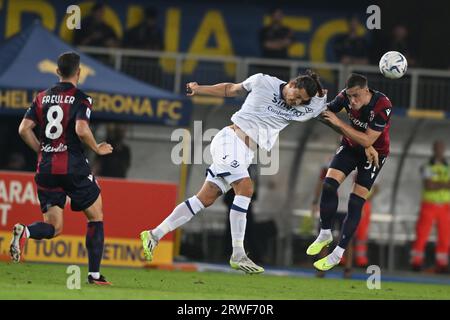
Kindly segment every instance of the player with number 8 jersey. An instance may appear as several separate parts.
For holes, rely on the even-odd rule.
[[[27,111],[24,117],[33,121],[40,126],[38,136],[40,143],[40,148],[37,169],[37,173],[42,174],[73,174],[88,175],[92,173],[83,151],[82,144],[75,131],[75,125],[77,120],[89,121],[92,107],[92,99],[76,87],[71,82],[59,82],[50,88],[39,93],[35,98],[31,106]]]
[[[82,146],[82,142],[99,155],[105,155],[112,152],[112,146],[106,143],[97,143],[89,127],[89,123],[92,107],[92,99],[77,88],[80,74],[80,56],[73,52],[62,53],[58,59],[58,67],[57,71],[60,81],[48,89],[37,94],[32,104],[26,113],[19,127],[19,133],[26,144],[38,154],[37,171],[35,177],[40,205],[44,218],[44,222],[38,222],[28,225],[18,223],[14,226],[10,249],[11,258],[15,262],[19,262],[26,240],[30,238],[38,240],[54,238],[62,232],[63,220],[63,210],[65,206],[67,195],[71,200],[71,207],[73,211],[83,211],[88,221],[86,239],[89,266],[88,283],[102,285],[110,284],[100,273],[100,266],[103,253],[104,241],[102,200],[99,187],[92,173]],[[37,137],[33,131],[34,127],[38,128]]]

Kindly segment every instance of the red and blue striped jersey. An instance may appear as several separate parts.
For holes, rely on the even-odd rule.
[[[90,121],[92,106],[92,99],[72,84],[67,82],[59,82],[52,87],[44,91],[38,93],[24,117],[33,121],[37,124],[38,130],[38,138],[40,142],[40,150],[38,156],[37,173],[48,174],[72,174],[87,175],[91,174],[91,170],[83,150],[82,143],[75,131],[76,120]]]
[[[373,146],[381,156],[388,156],[390,149],[390,138],[389,133],[392,105],[387,96],[380,92],[370,89],[372,96],[369,104],[363,106],[358,110],[351,108],[350,102],[344,89],[328,104],[328,109],[335,113],[340,112],[344,107],[348,115],[351,124],[354,129],[364,132],[369,128],[376,131],[382,132],[378,139],[374,142]],[[358,147],[359,145],[344,135],[342,143],[351,147]]]

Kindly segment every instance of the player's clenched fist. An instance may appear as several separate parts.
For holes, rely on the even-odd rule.
[[[105,142],[103,142],[99,144],[98,143],[96,153],[99,155],[104,155],[111,154],[113,150],[113,147],[109,144]]]
[[[196,92],[199,86],[197,82],[190,82],[186,84],[186,93],[188,96],[192,96],[197,93],[198,92]]]

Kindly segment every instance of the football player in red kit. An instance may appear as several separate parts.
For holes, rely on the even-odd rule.
[[[73,52],[67,52],[59,56],[57,63],[58,67],[57,71],[60,81],[48,89],[37,94],[32,104],[26,113],[19,127],[19,134],[29,147],[38,154],[37,171],[35,177],[41,209],[44,221],[26,225],[18,223],[14,226],[10,249],[10,254],[13,261],[19,262],[27,239],[51,239],[62,233],[63,223],[63,211],[66,201],[66,196],[70,197],[72,211],[83,211],[88,221],[87,225],[86,242],[89,265],[88,283],[103,285],[111,284],[100,274],[100,266],[103,253],[104,240],[102,198],[100,193],[100,189],[92,173],[86,157],[83,152],[82,143],[86,144],[89,148],[99,155],[106,155],[112,152],[111,144],[104,143],[97,143],[89,127],[89,123],[92,107],[92,99],[77,88],[80,72],[80,56]],[[38,126],[37,137],[32,130]]]
[[[317,255],[324,247],[329,245],[333,240],[331,229],[338,205],[337,190],[341,184],[353,170],[357,170],[355,182],[349,199],[347,216],[343,225],[341,238],[332,253],[314,263],[315,267],[321,271],[326,271],[338,265],[358,226],[364,204],[375,181],[389,153],[389,132],[392,107],[390,100],[382,93],[368,87],[367,77],[357,74],[351,74],[346,83],[346,88],[339,93],[335,99],[328,104],[328,110],[323,112],[322,116],[325,121],[343,134],[343,139],[330,165],[323,183],[320,205],[320,216],[321,230],[319,236],[307,249],[307,255]],[[371,146],[378,152],[378,160],[373,163],[367,156],[365,149]],[[336,114],[345,108],[351,124],[346,123],[338,118]]]

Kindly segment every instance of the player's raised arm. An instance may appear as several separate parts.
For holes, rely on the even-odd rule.
[[[186,84],[186,90],[188,96],[199,95],[207,95],[219,97],[234,97],[248,93],[243,87],[242,83],[221,83],[214,85],[200,85],[196,82],[190,82]]]
[[[34,121],[30,119],[24,118],[21,123],[18,130],[19,134],[25,143],[32,149],[37,153],[39,152],[40,144],[33,130],[36,125]]]
[[[82,142],[86,144],[89,148],[99,155],[106,155],[112,153],[113,147],[109,144],[105,142],[98,144],[97,143],[90,129],[88,122],[81,120],[77,120],[75,128],[76,133]]]
[[[341,92],[330,102],[327,105],[327,110],[336,113],[340,112],[344,107],[344,97],[342,92]],[[323,113],[316,118],[319,122],[320,122],[329,127],[339,134],[343,134],[342,130],[341,130],[336,126],[332,124],[327,120],[325,118],[323,114]]]

